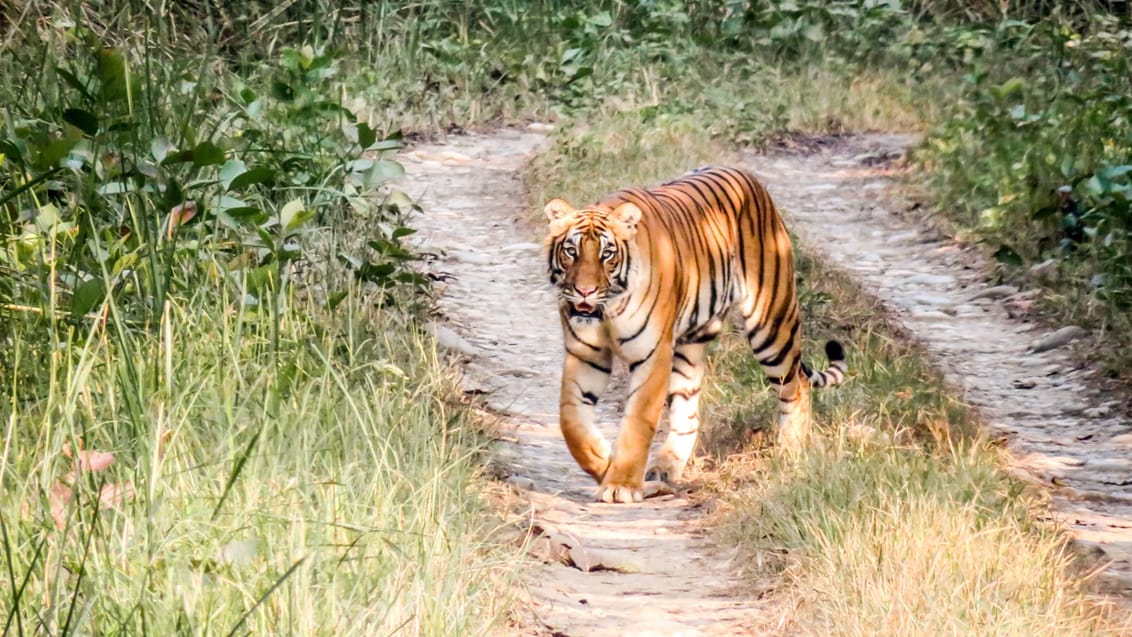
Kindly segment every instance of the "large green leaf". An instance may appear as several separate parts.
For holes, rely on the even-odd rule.
[[[232,179],[228,187],[231,190],[239,190],[255,184],[269,184],[274,182],[276,178],[276,174],[274,170],[268,167],[262,166],[257,166],[246,171]]]
[[[225,155],[223,150],[213,142],[209,141],[204,141],[197,145],[192,151],[192,155],[191,159],[195,166],[217,165],[223,163]]]
[[[225,190],[231,190],[231,184],[237,177],[243,174],[247,171],[246,165],[242,160],[233,158],[225,162],[218,172],[218,176],[222,185]]]
[[[102,302],[106,295],[106,287],[102,278],[93,278],[82,283],[75,289],[72,295],[71,308],[71,312],[72,316],[80,316],[85,315]]]
[[[63,120],[90,136],[96,136],[99,130],[99,122],[97,117],[92,113],[82,109],[70,108],[63,111]]]

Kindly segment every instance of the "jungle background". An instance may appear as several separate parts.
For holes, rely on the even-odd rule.
[[[833,0],[449,1],[389,2],[162,0],[54,1],[0,0],[0,431],[0,618],[4,634],[335,634],[363,624],[382,634],[485,634],[511,622],[510,586],[523,560],[496,532],[499,520],[483,493],[489,434],[458,399],[454,380],[424,326],[432,283],[418,271],[408,215],[419,208],[396,184],[404,171],[393,155],[414,140],[533,121],[555,124],[553,144],[526,175],[533,199],[594,180],[593,169],[623,186],[642,173],[610,171],[609,165],[685,166],[720,149],[789,147],[864,130],[917,131],[923,138],[906,160],[905,187],[940,226],[994,255],[996,281],[1043,286],[1043,316],[1098,331],[1112,344],[1099,357],[1111,378],[1125,378],[1132,306],[1132,10],[1126,2]],[[1055,540],[1035,562],[1048,595],[972,616],[980,634],[1031,634],[1019,618],[1058,608],[1061,634],[1093,634],[1107,629],[1075,586]],[[1026,530],[1033,512],[982,453],[962,451],[943,464],[940,492],[968,487],[976,533],[1004,514]],[[901,485],[932,482],[926,463],[954,443],[940,438],[888,476]],[[851,466],[814,461],[813,480],[843,484],[874,460],[857,458]],[[785,511],[837,506],[833,501],[791,499],[772,500]],[[796,531],[763,527],[750,542]]]

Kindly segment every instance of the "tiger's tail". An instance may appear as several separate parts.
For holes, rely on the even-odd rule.
[[[848,369],[845,359],[844,349],[839,342],[831,340],[826,343],[825,352],[829,361],[829,365],[825,370],[819,371],[812,370],[808,365],[802,362],[802,370],[812,387],[820,388],[838,385],[844,381]]]

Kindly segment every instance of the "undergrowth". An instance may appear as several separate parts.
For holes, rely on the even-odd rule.
[[[0,2],[0,421],[0,632],[6,635],[419,634],[484,634],[505,622],[517,555],[492,541],[493,517],[478,494],[482,436],[453,397],[458,390],[419,325],[429,283],[414,270],[406,217],[417,205],[391,184],[405,171],[388,155],[403,145],[395,127],[373,119],[351,94],[356,68],[326,40],[341,24],[339,14],[317,25],[254,2],[237,16],[214,4],[84,3],[17,2]],[[263,38],[248,39],[235,32],[249,28]]]

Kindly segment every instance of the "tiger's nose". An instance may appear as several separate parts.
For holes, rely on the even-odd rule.
[[[587,287],[575,286],[575,290],[584,298],[596,293],[597,289],[597,286]]]

